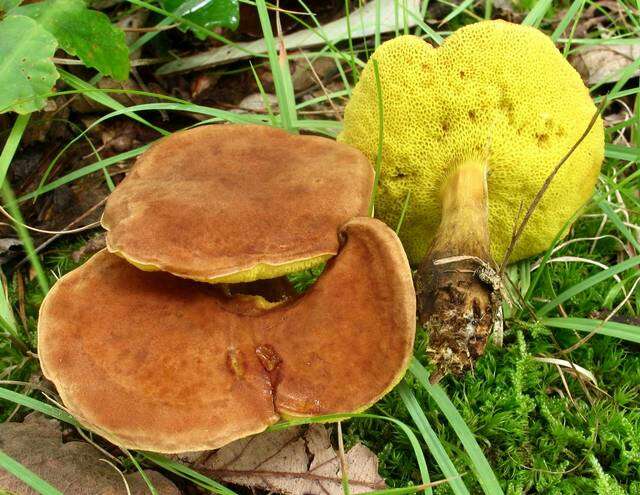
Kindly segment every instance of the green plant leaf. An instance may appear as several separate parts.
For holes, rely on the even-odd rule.
[[[21,0],[0,0],[0,14],[5,13],[7,13],[12,9],[20,4]]]
[[[0,113],[8,111],[14,111],[21,114],[31,113],[43,107],[46,99],[43,95],[49,93],[59,75],[51,59],[57,47],[57,43],[55,39],[50,33],[28,17],[10,15],[0,22]]]
[[[231,29],[236,29],[239,21],[239,11],[238,0],[209,0],[206,4],[188,13],[181,16],[209,30],[218,27],[225,27]],[[162,6],[169,11],[174,12],[190,0],[161,0]],[[197,29],[198,28],[184,26],[184,29],[191,29],[198,38],[203,39],[207,37],[206,33]]]
[[[63,49],[71,55],[77,55],[85,65],[96,69],[104,75],[113,77],[119,80],[127,80],[129,72],[129,54],[125,39],[124,33],[110,22],[109,18],[103,13],[88,9],[83,0],[47,0],[40,2],[15,8],[10,13],[24,15],[32,18],[40,23],[46,29],[55,36]]]

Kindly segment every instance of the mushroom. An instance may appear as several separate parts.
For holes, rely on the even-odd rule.
[[[156,143],[138,159],[132,171],[108,199],[102,221],[107,233],[107,249],[145,270],[162,270],[178,276],[206,282],[233,283],[273,278],[312,267],[336,255],[339,245],[336,231],[349,219],[367,214],[373,182],[373,170],[367,159],[357,150],[329,139],[315,136],[296,136],[271,127],[252,125],[210,125],[176,133]]]
[[[53,381],[66,407],[81,423],[115,443],[125,447],[169,453],[216,448],[238,438],[261,431],[280,419],[362,411],[390,390],[402,377],[412,352],[415,324],[415,296],[408,262],[397,235],[377,219],[355,217],[341,229],[342,246],[313,287],[295,300],[266,306],[259,296],[227,296],[215,285],[199,283],[159,272],[149,273],[104,250],[58,281],[41,306],[39,325],[39,355],[44,375]]]
[[[566,61],[550,39],[536,29],[497,20],[477,23],[458,30],[435,50],[419,37],[402,36],[380,45],[366,66],[345,110],[344,129],[338,140],[360,149],[374,162],[381,144],[381,178],[375,205],[376,216],[395,227],[409,195],[405,219],[399,234],[412,264],[419,264],[416,279],[419,321],[429,331],[429,355],[440,371],[431,376],[436,379],[447,371],[463,372],[483,351],[493,324],[499,319],[499,279],[494,261],[503,262],[516,226],[552,171],[583,134],[597,111],[578,73]],[[558,171],[527,224],[508,261],[513,262],[546,250],[570,218],[591,197],[604,156],[603,122],[598,118],[586,137]],[[383,140],[378,142],[380,99],[382,104]]]

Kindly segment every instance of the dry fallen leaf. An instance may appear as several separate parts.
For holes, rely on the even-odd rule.
[[[106,235],[103,231],[91,237],[87,242],[78,249],[73,252],[71,256],[72,260],[77,263],[84,258],[92,255],[105,248],[106,246]]]
[[[622,44],[621,45],[591,46],[582,50],[571,58],[571,62],[582,77],[585,82],[590,85],[599,83],[604,81],[609,82],[614,82],[617,80],[616,75],[622,69],[640,57],[640,45]]]
[[[336,451],[332,446],[327,428],[322,425],[312,425],[305,429],[298,427],[279,431],[267,432],[236,441],[216,451],[201,453],[186,454],[178,457],[204,474],[221,481],[291,495],[342,495],[340,460]],[[362,444],[358,443],[345,453],[351,494],[363,493],[384,488],[385,484],[378,472],[378,460],[375,454]]]
[[[125,479],[131,495],[147,495],[150,491],[139,473],[129,473],[123,477],[110,465],[102,460],[105,456],[88,443],[75,441],[63,443],[58,422],[34,413],[26,417],[23,423],[7,422],[0,424],[0,449],[66,495],[127,495]],[[8,472],[0,469],[0,491],[6,490],[15,495],[35,495],[39,493],[26,485]],[[180,495],[179,491],[172,483],[157,472],[146,470],[147,474],[159,495]]]

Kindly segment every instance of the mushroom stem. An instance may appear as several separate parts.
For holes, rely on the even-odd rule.
[[[415,277],[419,322],[429,333],[429,344],[427,352],[438,370],[432,375],[432,381],[437,381],[448,372],[459,374],[472,366],[475,359],[483,353],[489,335],[498,316],[499,302],[499,277],[489,250],[487,176],[487,166],[484,160],[470,160],[463,163],[450,174],[441,191],[442,216],[441,221],[430,249],[418,269]]]

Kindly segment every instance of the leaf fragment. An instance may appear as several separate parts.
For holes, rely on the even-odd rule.
[[[312,424],[308,428],[298,427],[275,431],[269,431],[236,441],[214,452],[204,452],[182,456],[181,460],[185,461],[204,474],[225,482],[291,495],[343,495],[341,466],[337,452],[331,444],[329,431],[324,425]],[[382,489],[386,486],[378,471],[378,460],[375,454],[364,445],[357,442],[345,455],[349,480],[350,494],[358,494]]]
[[[44,106],[47,97],[59,75],[51,59],[57,47],[57,41],[50,33],[33,20],[28,17],[20,15],[9,15],[0,22],[0,113],[14,111],[20,114],[26,114],[38,110]]]
[[[107,15],[87,8],[83,0],[46,0],[44,1],[18,7],[12,10],[10,14],[18,14],[30,17],[35,20],[55,37],[65,51],[71,55],[77,55],[85,65],[96,69],[104,75],[113,77],[119,80],[127,80],[129,72],[129,52],[126,44],[124,32],[111,23]]]
[[[63,443],[59,423],[38,413],[30,413],[22,423],[8,422],[0,423],[0,447],[2,451],[66,495],[83,495],[90,494],[113,495],[127,495],[127,484],[131,495],[146,494],[150,491],[139,472],[135,472],[122,476],[113,466],[103,460],[105,455],[86,442],[72,441]],[[36,491],[8,472],[0,469],[0,493],[4,490],[16,495],[38,495]],[[181,495],[175,485],[155,471],[145,471],[158,495]]]

